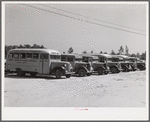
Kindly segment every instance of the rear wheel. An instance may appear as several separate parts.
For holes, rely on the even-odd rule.
[[[113,68],[110,68],[111,73],[118,73],[118,69],[115,67],[111,67]]]
[[[17,70],[17,76],[24,76],[25,75],[25,71],[24,73],[19,67]]]
[[[62,75],[62,73],[59,69],[55,71],[55,75],[57,79],[60,79]]]
[[[85,69],[80,69],[78,72],[78,73],[80,77],[84,77],[86,74],[86,73]]]
[[[38,74],[36,72],[32,72],[29,74],[33,77],[34,77]]]
[[[97,70],[98,74],[99,75],[103,75],[104,74],[104,70],[101,68],[100,68]]]

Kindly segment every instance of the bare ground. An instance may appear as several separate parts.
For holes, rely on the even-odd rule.
[[[9,75],[5,76],[4,83],[4,106],[7,107],[146,107],[146,71],[136,71],[134,72],[130,72],[126,73],[122,72],[118,74],[111,74],[100,76],[94,75],[86,77],[80,77],[74,76],[68,79],[64,78],[60,79],[55,79],[50,76],[38,76],[34,78],[28,76],[22,77],[18,77],[15,75]]]

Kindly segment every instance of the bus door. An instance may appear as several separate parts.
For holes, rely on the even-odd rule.
[[[40,73],[43,74],[49,74],[49,61],[48,58],[49,60],[48,56],[50,55],[46,54],[40,54]]]

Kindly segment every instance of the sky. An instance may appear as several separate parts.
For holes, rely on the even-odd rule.
[[[84,51],[90,52],[92,49],[94,53],[99,53],[100,51],[110,53],[113,49],[117,53],[121,45],[125,48],[126,44],[129,49],[130,54],[139,52],[140,54],[146,51],[146,28],[148,27],[146,24],[147,17],[146,2],[132,4],[128,2],[125,4],[121,4],[121,2],[118,4],[113,3],[103,4],[102,2],[92,3],[67,3],[52,3],[35,3],[34,4],[28,3],[9,3],[5,4],[5,45],[20,45],[28,44],[32,45],[35,44],[42,45],[49,49],[53,49],[57,50],[61,52],[67,52],[70,47],[72,47],[75,53],[80,53]],[[124,29],[126,31],[120,31]],[[56,7],[54,8],[50,7]]]

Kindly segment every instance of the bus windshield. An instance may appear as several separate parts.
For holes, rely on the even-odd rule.
[[[59,55],[50,55],[50,59],[54,60],[52,59],[57,60],[55,59],[60,60],[61,60],[61,56]]]

